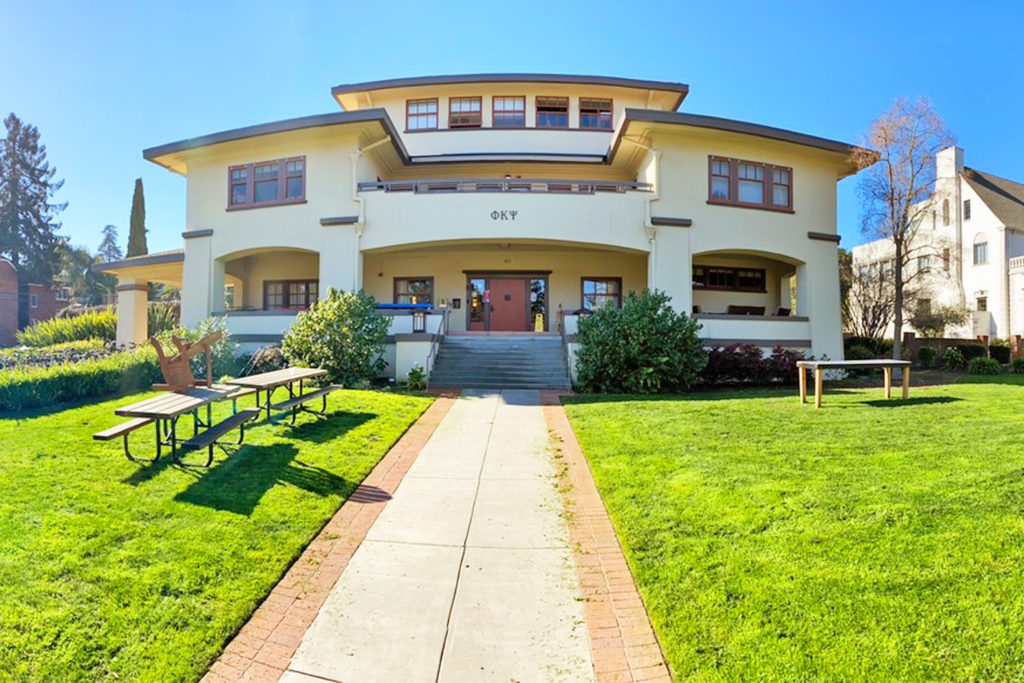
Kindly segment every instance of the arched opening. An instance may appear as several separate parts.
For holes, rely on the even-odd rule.
[[[803,262],[786,256],[764,252],[731,250],[698,253],[692,256],[693,312],[698,315],[730,315],[788,317],[795,315],[804,308],[800,293],[799,279]]]
[[[224,298],[224,311],[230,313],[262,311],[292,312],[306,309],[318,299],[320,258],[317,252],[286,247],[238,251],[216,259],[218,266],[223,268]]]

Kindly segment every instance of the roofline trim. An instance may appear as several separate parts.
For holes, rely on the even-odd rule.
[[[132,267],[167,264],[167,263],[184,262],[184,249],[175,250],[137,256],[119,260],[95,264],[91,267],[92,271],[98,273],[125,268]]]

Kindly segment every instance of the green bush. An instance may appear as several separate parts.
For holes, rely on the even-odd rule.
[[[1024,374],[1024,357],[1018,357],[1012,359],[1010,364],[1011,372],[1018,374]]]
[[[970,343],[957,346],[966,361],[981,357],[988,357],[988,351],[986,346],[978,343]]]
[[[844,357],[848,357],[850,347],[859,346],[867,348],[872,352],[871,358],[884,358],[891,357],[893,346],[893,340],[889,339],[879,339],[868,337],[852,336],[844,337]]]
[[[212,369],[214,379],[226,376],[238,375],[242,364],[238,351],[238,345],[231,338],[227,330],[226,317],[212,317],[203,320],[193,329],[178,327],[155,336],[162,343],[167,354],[172,355],[178,352],[171,341],[171,336],[176,336],[182,341],[194,342],[211,333],[220,332],[222,337],[212,348]],[[191,363],[193,375],[198,379],[204,379],[206,374],[205,353],[192,358]]]
[[[0,371],[0,411],[14,411],[118,393],[128,393],[147,389],[152,383],[160,381],[160,372],[156,353],[150,348],[142,348],[116,353],[106,358],[56,365],[49,367],[19,367]]]
[[[630,293],[625,299],[621,308],[607,306],[580,320],[577,337],[579,348],[576,360],[578,381],[582,391],[612,393],[648,393],[671,392],[687,389],[695,383],[708,360],[698,336],[699,324],[693,319],[672,309],[669,296],[661,292],[646,290],[640,294]]]
[[[918,352],[918,359],[921,367],[926,368],[931,367],[934,363],[937,353],[937,351],[934,347],[921,347]]]
[[[989,346],[989,356],[1001,364],[1006,364],[1010,362],[1011,349],[1007,346],[996,345],[998,346]]]
[[[978,357],[971,359],[968,365],[968,373],[972,375],[996,375],[1001,374],[1002,369],[999,363],[992,358],[986,357]]]
[[[148,306],[147,328],[147,332],[150,337],[178,328],[180,324],[180,305],[176,302],[150,302]]]
[[[859,345],[852,345],[847,348],[845,352],[845,360],[865,360],[874,359],[877,357],[874,351],[865,346]]]
[[[284,357],[279,346],[268,346],[259,348],[253,354],[243,357],[240,361],[242,368],[239,374],[242,376],[246,376],[279,370],[287,367],[287,362]]]
[[[959,349],[955,347],[946,348],[943,358],[943,364],[946,369],[955,370],[964,368],[965,362],[965,358]]]
[[[408,388],[412,391],[423,391],[426,387],[426,380],[424,368],[418,364],[415,364],[410,370],[407,377]]]
[[[111,309],[101,311],[84,313],[73,317],[57,318],[38,322],[18,332],[16,336],[19,344],[32,347],[51,346],[58,343],[91,339],[115,340],[117,315]]]
[[[299,313],[282,342],[282,352],[290,363],[327,370],[329,381],[348,387],[365,386],[386,367],[386,362],[381,358],[391,321],[389,317],[377,313],[375,299],[363,292],[342,292],[329,287],[327,294],[307,311]]]

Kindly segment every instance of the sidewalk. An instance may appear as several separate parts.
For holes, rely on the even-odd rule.
[[[590,640],[548,440],[547,424],[538,391],[506,391],[497,393],[468,392],[451,407],[350,560],[292,658],[282,681],[585,681],[594,679]]]

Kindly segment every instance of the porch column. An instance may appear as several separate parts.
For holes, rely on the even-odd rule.
[[[193,328],[210,314],[212,305],[217,305],[220,311],[223,307],[223,303],[213,304],[211,297],[211,270],[214,265],[211,257],[212,237],[208,235],[198,237],[186,238],[184,248],[185,252],[181,293],[181,322],[185,327]],[[221,293],[219,301],[223,302],[223,264],[220,264],[221,280]]]
[[[148,334],[148,282],[142,279],[121,277],[116,288],[117,300],[116,345],[124,347],[143,344],[147,339]]]
[[[838,252],[834,243],[820,241],[809,255],[808,262],[798,267],[797,275],[798,279],[797,295],[798,314],[809,316],[812,348],[811,353],[820,359],[824,354],[834,360],[843,359],[843,350],[838,272]]]
[[[362,288],[362,256],[359,243],[362,230],[362,225],[337,225],[323,228],[322,246],[319,257],[319,277],[320,295],[323,296],[329,286],[342,291],[355,291]]]
[[[651,248],[648,259],[648,288],[662,290],[671,297],[671,305],[675,311],[692,314],[692,262],[688,229],[680,227],[659,227],[650,229],[655,236],[651,239]]]

